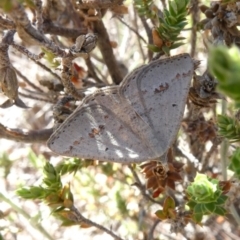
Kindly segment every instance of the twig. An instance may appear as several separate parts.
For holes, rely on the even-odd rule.
[[[80,222],[83,222],[87,224],[88,225],[93,226],[107,233],[113,237],[114,239],[119,240],[124,240],[118,236],[108,229],[101,225],[99,225],[99,224],[92,221],[84,217],[78,210],[75,206],[72,206],[71,209],[76,214],[78,218],[77,220]]]
[[[147,240],[151,240],[155,238],[153,238],[153,234],[155,230],[155,229],[157,226],[161,221],[160,220],[156,220],[150,230],[148,234],[148,236]]]
[[[55,73],[49,68],[45,65],[38,61],[44,56],[44,53],[41,53],[38,55],[31,53],[29,50],[22,46],[15,43],[12,43],[11,46],[12,46],[17,50],[25,55],[31,60],[33,61],[42,68],[48,72],[59,80],[61,81],[61,80],[60,76]]]
[[[61,77],[57,74],[55,73],[49,68],[45,65],[39,61],[34,61],[35,63],[48,72],[61,82]]]
[[[39,61],[44,55],[44,54],[42,51],[41,53],[37,55],[32,53],[27,49],[24,47],[13,42],[11,45],[12,46],[17,50],[29,58],[34,61]]]
[[[87,27],[84,23],[84,20],[79,13],[77,9],[78,5],[78,3],[74,0],[64,0],[66,6],[66,10],[72,18],[71,20],[72,20],[74,27],[75,28],[80,30],[81,29],[86,32],[82,33],[82,34],[86,34],[88,32],[88,28]],[[80,33],[78,36],[81,35]]]
[[[132,173],[135,179],[136,183],[134,184],[133,185],[139,188],[139,189],[144,197],[148,200],[149,200],[154,203],[161,204],[161,202],[155,200],[149,196],[146,192],[145,186],[142,184],[138,176],[133,168],[131,164],[129,165],[128,166]]]
[[[26,94],[19,92],[19,95],[25,97],[26,98],[33,99],[39,101],[48,102],[46,103],[51,103],[55,104],[57,102],[55,101],[50,99],[46,99],[38,97],[33,96],[28,94]]]
[[[144,61],[146,57],[145,56],[142,45],[140,41],[140,38],[137,38],[137,40],[138,46],[142,56],[143,61]],[[135,9],[134,10],[134,17],[133,22],[135,26],[136,29],[138,29],[137,18],[139,17]],[[147,45],[147,42],[146,43]]]
[[[119,84],[122,80],[123,78],[121,72],[119,68],[114,54],[112,49],[108,35],[108,34],[102,21],[97,21],[93,23],[95,33],[98,34],[98,46],[102,54],[104,60],[106,64],[109,71],[110,75],[112,79],[115,84]]]
[[[232,215],[236,222],[237,222],[238,226],[240,225],[240,219],[239,214],[235,206],[233,205],[235,204],[231,204],[229,208]]]
[[[150,27],[149,26],[147,23],[145,18],[141,16],[140,17],[140,18],[147,34],[148,38],[148,42],[149,44],[153,43],[153,39]],[[149,50],[148,49],[148,54],[149,60],[151,60],[153,55],[153,52]]]
[[[18,76],[22,79],[23,79],[24,83],[25,82],[34,89],[40,92],[43,92],[43,90],[41,89],[30,81],[30,80],[14,67],[14,69]]]
[[[13,129],[3,126],[5,125],[0,124],[0,138],[16,141],[28,143],[45,143],[53,132],[53,128],[41,130],[27,130]]]
[[[227,164],[226,162],[228,158],[228,140],[226,139],[222,141],[220,148],[220,154],[222,171],[223,179],[225,182],[227,179]],[[226,114],[227,107],[227,103],[226,101],[222,101],[222,107],[221,112],[222,110],[222,115]]]
[[[123,19],[119,17],[116,18],[123,24],[137,35],[138,39],[141,39],[146,45],[147,43],[147,41],[139,34],[137,30],[136,30],[132,27],[128,25],[124,20],[123,22]]]
[[[96,82],[101,83],[102,83],[101,79],[98,77],[95,71],[95,68],[97,67],[94,67],[92,62],[91,59],[92,58],[88,58],[84,60],[86,61],[85,62],[88,68],[88,72],[90,76],[94,78]]]
[[[24,90],[23,95],[25,91],[26,92],[34,95],[40,95],[40,97],[45,97],[49,99],[52,99],[52,96],[50,96],[51,94],[51,90],[48,91],[50,92],[37,92],[27,88],[22,88],[23,92]],[[56,91],[55,94],[56,95],[57,95]]]
[[[196,49],[197,35],[197,24],[199,21],[199,13],[198,0],[191,0],[191,15],[192,21],[191,38],[191,53],[190,53],[192,57],[194,57]]]

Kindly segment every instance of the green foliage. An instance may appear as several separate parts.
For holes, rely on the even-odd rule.
[[[226,138],[231,142],[233,143],[236,142],[240,142],[240,123],[236,118],[232,118],[227,116],[219,115],[218,118],[218,120],[219,134]],[[236,177],[240,179],[240,148],[237,148],[233,153],[230,159],[230,163],[229,168],[231,170],[235,173]]]
[[[221,189],[219,185],[219,181],[216,179],[208,178],[206,175],[197,173],[193,183],[187,188],[187,193],[189,201],[187,204],[193,212],[193,217],[192,215],[193,220],[197,223],[201,223],[203,216],[206,215],[215,214],[223,216],[227,213],[226,209],[224,208],[224,204],[227,199],[227,196],[223,195]]]
[[[174,199],[168,196],[164,201],[163,208],[162,210],[159,210],[155,212],[156,215],[159,219],[164,220],[171,219],[175,219],[176,217],[175,204],[176,206]]]
[[[53,193],[57,193],[62,189],[62,185],[61,180],[59,175],[54,168],[51,163],[46,163],[46,165],[44,167],[44,175],[43,182],[42,186],[38,186],[24,187],[17,190],[17,194],[26,199],[42,199],[46,198]]]
[[[222,115],[218,115],[218,125],[219,129],[218,133],[228,139],[229,139],[230,142],[236,142],[240,141],[240,124],[238,120],[237,119]]]
[[[235,175],[239,180],[240,178],[240,148],[237,148],[234,152],[230,159],[230,163],[229,168],[231,170],[235,173]]]
[[[16,193],[23,198],[28,199],[40,199],[46,203],[52,210],[55,217],[62,219],[62,225],[73,225],[77,224],[71,218],[74,214],[74,212],[70,210],[73,206],[74,200],[73,195],[70,188],[70,183],[63,186],[61,180],[60,175],[53,166],[53,165],[47,162],[43,169],[44,175],[43,182],[41,186],[33,186],[26,188],[27,187],[20,188]]]
[[[237,106],[240,106],[240,90],[239,92],[240,86],[240,53],[237,47],[228,48],[224,46],[217,46],[219,47],[212,48],[209,55],[209,69],[212,74],[218,79],[218,89],[231,98],[236,102]]]
[[[154,5],[152,0],[134,0],[134,4],[139,14],[139,15],[144,16],[146,16],[150,18],[153,18],[155,14],[153,10],[153,7]]]
[[[156,29],[160,39],[162,40],[162,46],[150,45],[149,47],[152,51],[159,52],[163,52],[167,55],[169,55],[171,49],[174,49],[184,44],[182,40],[186,39],[182,37],[179,37],[180,32],[182,31],[187,24],[186,17],[188,14],[188,9],[187,7],[189,3],[189,0],[174,0],[169,2],[169,9],[164,9],[163,13],[163,17],[158,17],[159,25]]]
[[[50,64],[52,68],[56,68],[60,66],[60,61],[57,60],[55,55],[51,52],[45,49],[46,48],[41,48],[42,52],[44,52],[44,59],[46,59],[49,64]]]
[[[186,39],[178,36],[184,28],[187,24],[186,17],[188,14],[188,9],[187,7],[190,1],[188,0],[175,0],[169,1],[169,8],[164,10],[162,16],[158,16],[158,10],[151,0],[134,0],[134,4],[139,14],[148,18],[155,20],[159,23],[155,29],[156,33],[153,32],[153,43],[148,46],[149,49],[154,52],[162,52],[167,55],[170,55],[170,50],[178,47],[184,44],[182,40]]]
[[[76,174],[77,171],[84,167],[85,168],[94,164],[94,161],[92,160],[84,160],[76,158],[72,158],[68,159],[64,159],[66,160],[56,166],[56,171],[61,175],[65,175],[67,173],[72,173]]]

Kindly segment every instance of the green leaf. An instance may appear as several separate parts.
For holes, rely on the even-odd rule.
[[[197,203],[193,201],[190,201],[186,204],[190,207],[189,208],[193,210]]]
[[[164,53],[168,56],[170,55],[170,49],[168,47],[164,46],[163,45],[162,49]]]
[[[201,223],[203,216],[204,215],[200,213],[198,214],[193,214],[193,220],[197,223]]]
[[[182,22],[176,24],[176,27],[181,28],[179,29],[183,29],[188,23],[186,21],[182,21]]]
[[[164,21],[168,18],[169,18],[171,14],[170,13],[167,9],[164,9],[163,12],[164,17],[161,19]]]
[[[172,16],[176,16],[177,15],[177,11],[175,11],[174,7],[175,6],[171,4],[171,1],[169,4],[169,11]]]
[[[180,46],[184,45],[184,43],[182,42],[176,42],[169,48],[173,49],[178,48]]]
[[[225,216],[227,213],[226,209],[222,208],[224,207],[217,206],[214,212],[216,214],[221,216]]]
[[[175,203],[174,199],[169,196],[164,200],[164,204],[163,208],[164,210],[171,209],[175,209]]]
[[[177,25],[177,19],[171,16],[170,16],[166,19],[165,20],[165,21],[169,26],[174,25],[177,27],[175,28],[179,30],[179,28],[175,25]]]
[[[194,211],[194,214],[204,214],[205,212],[204,204],[196,204],[193,211]]]
[[[219,82],[218,87],[220,91],[221,91],[234,100],[238,103],[240,102],[240,95],[238,89],[240,89],[240,53],[237,47],[233,47],[229,49],[227,47],[219,46],[211,49],[209,57],[209,69],[212,74],[216,76]]]
[[[184,37],[178,37],[174,40],[177,41],[179,41],[187,39]]]
[[[41,199],[45,197],[46,195],[46,194],[45,190],[41,187],[35,186],[31,186],[33,187],[25,188],[21,188],[16,191],[17,194],[23,198],[28,199]]]
[[[230,164],[229,169],[235,172],[237,178],[238,177],[240,180],[240,148],[237,148],[233,153],[230,159]]]
[[[213,201],[212,203],[208,203],[204,204],[204,205],[206,212],[210,213],[214,212],[216,208],[216,205]]]
[[[161,52],[161,49],[158,47],[154,45],[150,44],[149,43],[148,47],[151,51],[156,52]]]
[[[169,10],[171,5],[171,9],[177,14],[179,12],[178,9],[176,1],[169,1]]]
[[[228,198],[229,197],[225,195],[221,195],[217,200],[216,205],[223,205],[226,201]]]
[[[179,13],[180,12],[185,12],[186,8],[186,7],[189,3],[189,0],[184,0],[180,1],[177,1],[177,5]]]
[[[186,20],[187,12],[188,11],[184,12],[178,15],[177,17],[178,21],[182,21]]]
[[[155,212],[155,214],[159,219],[164,220],[167,218],[167,214],[164,212],[162,211],[164,210],[159,210]]]

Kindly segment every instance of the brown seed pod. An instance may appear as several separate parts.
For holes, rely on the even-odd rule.
[[[163,43],[163,41],[159,35],[158,31],[154,28],[152,30],[153,41],[154,45],[160,48],[162,47]]]

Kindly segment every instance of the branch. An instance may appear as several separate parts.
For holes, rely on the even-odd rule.
[[[107,233],[113,237],[114,239],[119,240],[124,240],[115,234],[110,230],[101,225],[98,224],[84,217],[78,210],[75,206],[72,206],[71,209],[76,214],[77,218],[77,219],[79,222],[83,222],[87,224],[88,225],[93,226]]]
[[[161,221],[159,219],[155,221],[153,225],[150,229],[149,233],[148,234],[148,238],[146,239],[150,240],[154,239],[154,238],[153,234],[157,226]]]
[[[7,140],[12,140],[20,142],[31,143],[42,143],[47,141],[50,136],[53,132],[53,128],[41,130],[27,130],[13,129],[3,126],[5,125],[0,124],[0,138],[9,139]]]
[[[29,80],[26,76],[21,73],[21,71],[20,71],[14,67],[14,69],[18,76],[30,86],[34,89],[38,91],[39,92],[43,93],[44,91]]]
[[[102,21],[97,21],[93,23],[94,28],[94,32],[98,35],[98,46],[102,54],[104,60],[106,64],[113,81],[115,84],[119,84],[122,81],[123,77],[121,73],[114,54],[111,45],[108,35],[108,34]]]
[[[85,62],[88,68],[88,72],[91,77],[95,79],[96,82],[101,83],[102,83],[101,79],[99,78],[95,71],[95,67],[92,62],[90,57],[86,59],[85,58]]]
[[[45,20],[42,27],[44,32],[44,33],[56,35],[63,36],[69,38],[76,38],[80,35],[86,34],[87,33],[87,29],[83,27],[78,29],[75,29],[58,26],[54,24],[49,20]]]

